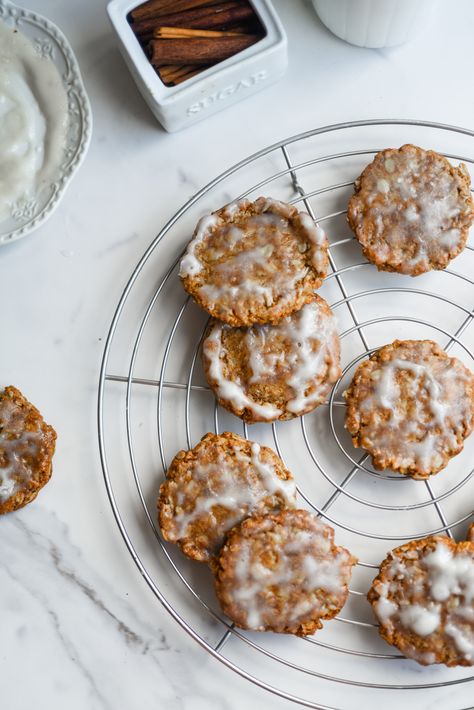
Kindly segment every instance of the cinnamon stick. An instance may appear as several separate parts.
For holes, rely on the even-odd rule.
[[[181,28],[161,26],[155,28],[153,32],[153,37],[157,39],[188,38],[199,37],[203,38],[230,37],[241,36],[241,33],[238,33],[230,31],[217,31],[197,29],[193,29],[181,27]]]
[[[194,76],[202,71],[202,66],[197,66],[193,65],[180,67],[177,68],[172,65],[168,65],[157,69],[158,73],[163,82],[168,85],[176,85]]]
[[[202,67],[198,67],[190,72],[175,79],[176,80],[172,83],[175,85],[179,84],[193,77],[198,74],[202,72]]]
[[[159,18],[153,16],[137,22],[132,22],[132,28],[134,32],[138,36],[153,32],[154,28],[158,26],[184,27],[192,29],[200,29],[211,30],[217,28],[225,30],[233,26],[244,22],[252,18],[254,14],[252,8],[247,5],[241,5],[236,2],[225,2],[218,6],[214,7],[208,7],[187,12],[165,15]]]
[[[256,35],[241,35],[232,37],[200,38],[171,39],[161,40],[154,39],[150,44],[151,53],[150,60],[155,67],[171,64],[186,64],[207,65],[224,60],[250,46],[261,38]]]
[[[177,12],[186,11],[197,7],[210,6],[220,4],[221,0],[151,0],[133,9],[130,13],[133,20],[138,20],[153,16],[157,17],[172,12]]]
[[[198,66],[192,65],[187,65],[182,66],[176,65],[165,65],[159,68],[160,75],[164,80],[169,81],[173,81],[176,79],[186,75],[193,71],[202,69]]]

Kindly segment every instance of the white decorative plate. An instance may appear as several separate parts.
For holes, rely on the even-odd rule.
[[[33,198],[17,203],[10,218],[0,222],[0,244],[4,244],[23,237],[44,223],[58,206],[67,186],[86,155],[90,141],[92,128],[92,115],[89,101],[85,91],[77,61],[68,42],[60,30],[50,21],[38,14],[19,7],[7,0],[0,0],[0,20],[17,29],[32,41],[39,56],[49,56],[58,69],[67,95],[69,119],[64,154],[54,181],[48,187],[35,194]]]

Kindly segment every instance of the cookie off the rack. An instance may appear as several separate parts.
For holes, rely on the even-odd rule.
[[[56,433],[52,427],[45,423],[40,413],[23,395],[19,390],[9,385],[0,395],[0,515],[19,509],[34,500],[41,489],[50,480],[52,469],[52,459],[55,449]]]
[[[178,452],[167,471],[165,482],[161,485],[158,503],[160,528],[165,539],[178,544],[186,556],[199,561],[207,561],[219,551],[228,530],[251,514],[275,512],[284,507],[294,507],[296,503],[296,486],[293,478],[277,454],[269,448],[247,440],[233,433],[226,432],[220,435],[209,433],[191,450]]]
[[[203,364],[206,377],[222,406],[248,422],[283,420],[306,414],[325,401],[333,385],[340,377],[340,343],[334,315],[324,299],[315,295],[315,300],[275,325],[258,325],[247,328],[232,328],[215,320],[210,325],[203,343]]]
[[[335,617],[345,604],[353,565],[357,561],[347,550],[334,544],[334,530],[308,510],[284,510],[279,513],[248,518],[230,532],[220,553],[211,563],[215,579],[215,591],[224,612],[238,627],[258,631],[270,631],[300,635],[312,634],[323,625],[321,621]]]
[[[445,536],[433,536],[412,541],[392,551],[382,564],[367,596],[380,625],[379,629],[381,637],[399,649],[403,654],[423,665],[442,663],[448,666],[474,666],[474,544],[473,539],[457,543]]]
[[[470,176],[464,164],[454,167],[447,159],[435,152],[407,144],[398,149],[388,149],[378,153],[371,164],[367,166],[355,183],[355,192],[348,205],[348,221],[363,249],[365,257],[379,269],[415,276],[433,269],[444,269],[450,261],[462,251],[466,243],[469,229],[474,220],[474,205],[470,191]]]
[[[273,199],[260,197],[254,203],[244,199],[230,204],[200,220],[180,265],[180,275],[185,289],[212,316],[233,326],[247,326],[257,323],[274,323],[315,299],[314,290],[320,286],[328,268],[328,243],[323,230],[304,212],[300,212],[293,206]]]
[[[358,366],[351,383],[344,395],[347,402],[346,425],[355,446],[364,448],[371,454],[374,467],[380,470],[389,468],[417,479],[425,479],[443,469],[451,458],[462,451],[464,440],[474,428],[474,375],[459,359],[449,356],[435,341],[425,340],[396,341],[380,348]]]

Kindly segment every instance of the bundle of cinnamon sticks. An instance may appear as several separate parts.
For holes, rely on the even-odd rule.
[[[255,43],[264,36],[264,29],[249,0],[149,0],[131,11],[128,16],[129,22],[137,38],[164,84],[168,86],[174,86],[194,76],[205,69],[239,52]]]

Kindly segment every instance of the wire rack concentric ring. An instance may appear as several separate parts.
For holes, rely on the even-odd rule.
[[[402,702],[415,708],[418,690],[434,692],[434,698],[457,710],[466,706],[474,677],[468,669],[422,668],[407,660],[380,640],[365,594],[379,564],[389,549],[404,541],[437,533],[461,539],[472,515],[472,447],[469,439],[463,452],[439,475],[423,482],[371,468],[368,455],[353,448],[343,424],[344,410],[343,392],[359,362],[384,343],[399,337],[430,337],[474,369],[474,311],[473,248],[470,244],[448,269],[414,278],[378,273],[363,257],[345,222],[345,208],[355,177],[380,148],[412,141],[437,150],[453,160],[474,167],[474,131],[432,122],[390,119],[361,121],[327,126],[295,136],[263,149],[226,171],[193,196],[160,231],[134,269],[118,303],[106,342],[99,380],[98,413],[99,450],[107,492],[118,527],[133,560],[157,599],[197,643],[230,669],[267,691],[306,707],[331,710],[358,707],[382,698],[387,710]],[[324,405],[299,420],[250,427],[219,408],[203,377],[199,354],[207,318],[181,289],[176,272],[180,256],[198,217],[240,196],[255,198],[263,193],[294,204],[324,225],[330,240],[330,272],[321,290],[338,318],[343,354],[343,374]],[[340,615],[314,636],[303,639],[238,631],[222,614],[212,593],[211,579],[206,567],[189,561],[161,539],[156,520],[156,496],[170,459],[181,448],[190,448],[208,431],[223,432],[226,428],[273,446],[295,475],[302,507],[310,508],[336,528],[336,540],[359,556],[348,603]]]

